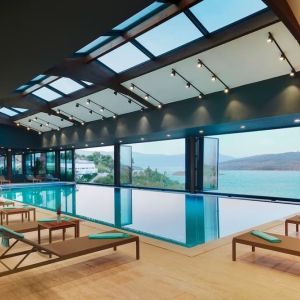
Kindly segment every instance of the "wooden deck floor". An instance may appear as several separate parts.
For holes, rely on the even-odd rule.
[[[273,299],[300,299],[300,258],[259,249],[253,254],[248,246],[238,246],[238,258],[236,262],[231,262],[231,238],[228,237],[191,250],[145,238],[141,241],[141,260],[135,261],[134,245],[128,245],[119,247],[118,251],[108,250],[55,264],[0,278],[0,299],[6,300],[11,299],[56,299],[189,299]],[[107,227],[83,221],[81,227],[81,235],[105,230]],[[284,233],[284,230],[281,220],[263,226],[270,232]],[[38,217],[50,216],[48,212],[39,209]],[[29,233],[27,237],[37,240],[37,233]],[[61,239],[58,232],[54,234],[54,239]],[[39,253],[30,259],[39,260]],[[74,232],[70,229],[68,237]],[[43,239],[46,243],[46,232]],[[294,229],[290,234],[295,235]]]

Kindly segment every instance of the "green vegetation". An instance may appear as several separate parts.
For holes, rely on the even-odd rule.
[[[169,178],[166,172],[162,173],[158,172],[157,169],[153,170],[149,167],[148,166],[145,170],[139,171],[135,171],[133,174],[133,185],[136,186],[152,187],[161,188],[176,189],[180,190],[185,188],[183,183],[179,183],[178,181],[173,180]]]

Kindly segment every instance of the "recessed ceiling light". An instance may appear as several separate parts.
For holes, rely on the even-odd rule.
[[[76,146],[72,145],[72,149],[73,148]]]
[[[203,130],[199,130],[199,133],[202,134],[205,132]]]
[[[166,134],[166,137],[171,137],[171,135],[170,134]]]
[[[245,129],[247,127],[245,125],[241,125],[240,127],[241,129]]]
[[[85,147],[88,147],[88,144],[85,144]]]
[[[120,140],[119,139],[119,143],[122,143],[124,141]]]
[[[298,118],[294,120],[294,123],[300,123],[300,118],[299,120]]]
[[[101,145],[104,145],[104,142],[101,142]]]
[[[200,99],[202,99],[202,94],[199,94],[198,97]]]
[[[143,137],[139,140],[144,141],[144,138]]]

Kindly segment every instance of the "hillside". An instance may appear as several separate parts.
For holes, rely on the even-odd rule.
[[[219,168],[222,170],[287,170],[300,171],[300,152],[286,152],[288,153],[273,154],[259,155],[226,161],[219,164]]]

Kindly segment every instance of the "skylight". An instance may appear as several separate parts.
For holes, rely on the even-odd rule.
[[[191,8],[190,9],[192,13],[193,13],[209,32],[212,32],[239,20],[259,11],[267,7],[261,0],[228,0],[224,1],[216,0],[204,0]]]
[[[93,41],[77,51],[75,52],[79,54],[84,54],[88,53],[99,46],[110,38],[110,36],[100,36],[100,37]]]
[[[19,108],[11,107],[13,108],[13,109],[21,113],[25,112],[29,109]]]
[[[128,43],[125,44],[121,46],[98,58],[98,62],[99,61],[107,66],[114,71],[118,73],[130,68],[134,66],[149,60],[149,57],[147,56],[132,44],[128,42]]]
[[[56,80],[49,84],[52,87],[65,94],[69,94],[84,88],[82,85],[71,79],[69,78],[63,77]]]
[[[30,86],[26,84],[25,84],[20,86],[15,90],[18,92],[22,92],[28,88]]]
[[[11,117],[16,115],[19,113],[17,112],[16,112],[7,108],[3,107],[0,109],[0,112],[6,115]]]
[[[82,80],[80,81],[89,86],[95,85],[93,83],[86,81]]]
[[[47,75],[39,75],[35,77],[30,81],[35,82],[40,81],[44,79],[46,76]]]
[[[48,101],[52,101],[61,97],[62,97],[61,95],[50,89],[46,87],[43,87],[31,93],[34,95],[44,100]]]
[[[163,5],[163,3],[159,2],[155,2],[153,3],[142,10],[125,21],[115,27],[114,30],[124,30],[130,26],[151,14]]]
[[[173,18],[150,30],[140,36],[136,40],[139,42],[147,49],[156,56],[157,56],[181,46],[198,38],[202,37],[202,34],[186,16],[182,13]]]

